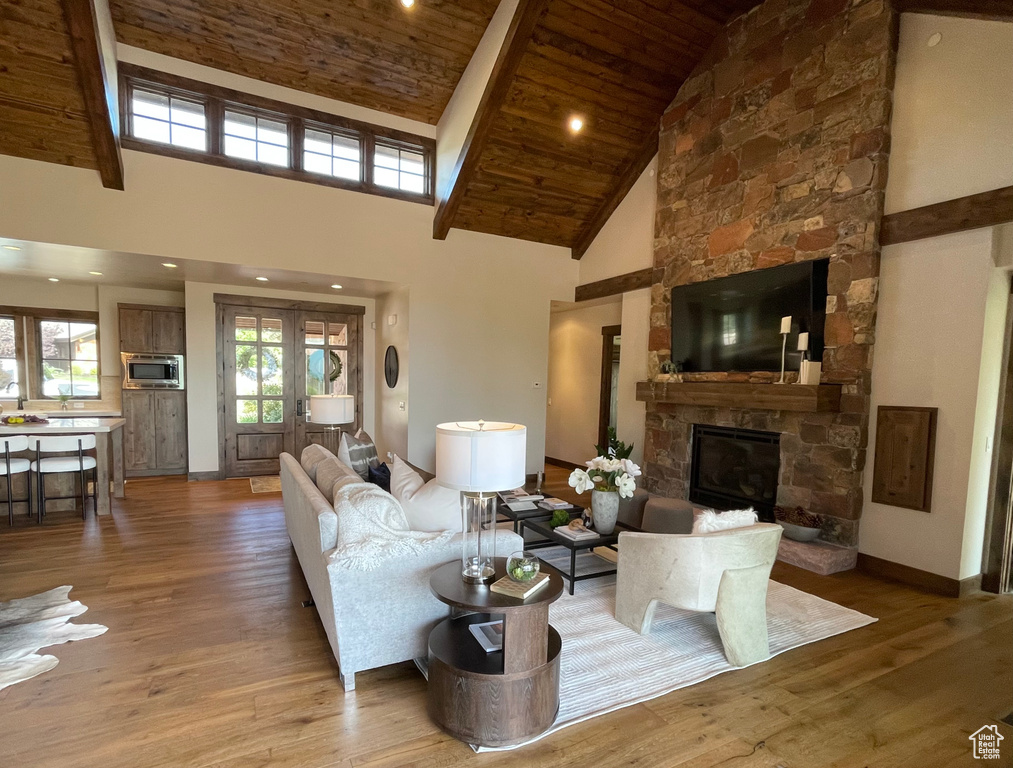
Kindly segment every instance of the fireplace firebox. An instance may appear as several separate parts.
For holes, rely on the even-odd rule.
[[[780,433],[697,424],[693,426],[689,500],[721,510],[753,506],[762,521],[773,522],[773,512],[776,501],[780,463]]]

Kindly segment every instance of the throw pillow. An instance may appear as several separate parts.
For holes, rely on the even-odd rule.
[[[376,467],[370,466],[368,469],[369,482],[373,483],[389,493],[390,491],[391,473],[386,463],[382,463]]]
[[[394,455],[390,486],[392,495],[399,501],[405,512],[411,529],[417,531],[461,531],[463,525],[459,492],[439,485],[434,479],[427,482],[404,461],[399,456]]]
[[[333,495],[335,482],[340,479],[350,477],[358,482],[362,482],[358,474],[342,463],[335,457],[328,457],[316,465],[315,472],[315,482],[317,487],[329,503],[333,503]]]
[[[694,520],[693,529],[693,534],[708,533],[719,531],[751,526],[757,522],[757,513],[751,508],[740,510],[731,510],[719,513],[713,510],[705,510],[697,515]]]
[[[364,482],[369,480],[368,468],[371,464],[375,465],[379,463],[375,444],[369,435],[360,429],[355,436],[343,432],[339,445],[338,458],[344,463],[358,473]]]
[[[328,458],[333,458],[334,454],[322,446],[317,444],[312,444],[305,447],[302,452],[300,459],[300,463],[303,469],[312,481],[316,482],[316,468],[319,463]]]

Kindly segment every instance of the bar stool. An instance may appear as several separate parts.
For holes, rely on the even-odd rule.
[[[31,462],[31,470],[36,474],[38,497],[38,521],[40,525],[45,514],[45,475],[50,474],[79,473],[81,486],[82,518],[87,519],[86,501],[87,491],[86,470],[92,470],[93,489],[92,498],[94,507],[97,484],[96,458],[84,454],[85,450],[93,449],[97,446],[94,434],[80,435],[33,437],[28,438],[29,444],[36,452],[36,460]],[[44,453],[65,453],[76,452],[77,456],[65,456],[42,458]],[[76,496],[50,497],[50,500],[76,499]]]
[[[18,501],[28,501],[29,507],[29,516],[31,513],[31,482],[28,483],[28,498],[14,500],[12,487],[13,475],[29,472],[30,468],[30,460],[23,458],[12,458],[10,454],[25,451],[29,448],[28,438],[24,436],[19,436],[0,437],[0,447],[3,451],[3,461],[0,465],[0,475],[6,476],[7,501],[10,527],[14,525],[14,519],[13,502]]]

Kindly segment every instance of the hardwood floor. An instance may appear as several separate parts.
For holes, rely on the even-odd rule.
[[[55,670],[0,692],[0,766],[26,768],[194,766],[222,768],[368,766],[683,766],[688,767],[971,766],[969,734],[1013,711],[1013,600],[978,594],[960,600],[937,597],[852,572],[824,578],[778,563],[774,578],[879,618],[877,624],[780,655],[772,660],[564,730],[532,746],[513,752],[478,755],[433,727],[425,712],[425,682],[410,662],[357,675],[355,692],[345,695],[315,610],[299,607],[308,594],[285,533],[280,494],[252,494],[247,480],[187,484],[183,478],[133,480],[109,519],[56,519],[43,526],[0,530],[0,601],[67,584],[90,610],[77,621],[104,623],[110,630],[101,637],[50,649],[61,661]],[[567,471],[549,467],[545,489],[564,496]],[[1013,727],[1000,722],[1005,766],[1013,753]]]

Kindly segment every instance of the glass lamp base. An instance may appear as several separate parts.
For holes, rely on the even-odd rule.
[[[463,492],[461,496],[463,521],[462,552],[462,578],[465,583],[480,585],[492,582],[495,576],[495,555],[496,529],[495,520],[496,494]]]
[[[471,584],[486,584],[490,583],[494,580],[495,572],[494,568],[490,562],[480,563],[473,560],[470,562],[465,563],[462,573],[462,578],[464,582]]]

